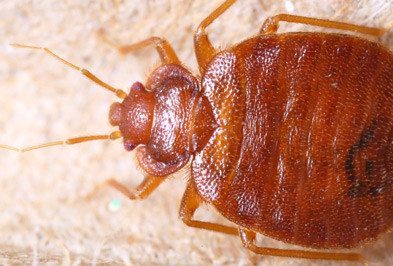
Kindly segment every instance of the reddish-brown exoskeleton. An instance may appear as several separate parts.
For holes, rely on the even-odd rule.
[[[26,150],[52,145],[76,143],[89,140],[107,138],[114,139],[122,137],[125,149],[130,151],[135,149],[139,163],[146,173],[145,179],[138,187],[135,193],[114,180],[108,180],[109,184],[131,199],[145,199],[169,175],[179,170],[191,160],[191,176],[180,207],[180,218],[189,226],[240,236],[245,247],[259,254],[315,259],[362,260],[361,254],[278,249],[255,246],[256,232],[289,243],[317,249],[350,248],[375,239],[393,227],[393,54],[380,44],[349,35],[318,33],[276,33],[280,21],[285,21],[359,32],[379,36],[383,30],[338,22],[283,14],[266,19],[260,34],[223,51],[215,51],[204,29],[233,4],[236,0],[227,0],[202,22],[195,34],[195,51],[201,74],[199,80],[182,66],[171,46],[164,39],[153,37],[134,45],[116,47],[124,53],[149,45],[155,45],[163,63],[152,72],[145,84],[135,83],[128,94],[103,82],[89,72],[62,59],[45,48],[19,45],[26,48],[43,49],[68,65],[79,70],[90,79],[115,93],[123,100],[110,106],[109,122],[120,129],[110,135],[83,137],[31,147]],[[233,227],[193,220],[192,216],[201,203],[209,203],[237,227]]]

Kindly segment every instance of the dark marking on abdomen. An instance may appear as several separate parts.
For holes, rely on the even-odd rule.
[[[361,134],[359,139],[356,143],[352,145],[348,152],[347,157],[345,163],[345,171],[348,179],[351,184],[347,192],[348,196],[352,198],[357,197],[363,197],[369,195],[375,197],[379,195],[383,191],[383,186],[375,187],[370,187],[369,183],[370,184],[373,178],[374,168],[374,162],[371,160],[367,160],[365,163],[365,180],[361,180],[356,172],[355,163],[355,158],[357,154],[368,146],[373,139],[377,125],[377,119],[375,119],[368,128],[364,130]]]

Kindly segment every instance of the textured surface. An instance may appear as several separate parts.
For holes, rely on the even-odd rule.
[[[141,180],[130,158],[119,143],[97,142],[71,147],[59,147],[23,154],[0,151],[0,181],[2,193],[0,197],[1,263],[12,263],[32,261],[66,263],[95,262],[140,265],[152,264],[193,265],[220,264],[239,265],[254,265],[269,263],[280,265],[297,265],[311,263],[300,260],[258,257],[244,250],[238,239],[184,227],[177,217],[177,211],[184,185],[184,173],[162,185],[149,199],[143,202],[129,202],[114,191],[104,189],[89,203],[82,198],[97,184],[114,174],[127,185],[134,186]],[[107,114],[114,97],[88,81],[78,73],[65,67],[43,53],[13,49],[5,44],[15,42],[47,46],[73,62],[87,68],[116,87],[127,88],[136,80],[143,81],[158,58],[151,48],[128,56],[121,56],[100,41],[95,34],[102,27],[116,40],[128,43],[153,35],[167,37],[179,54],[180,59],[195,72],[197,68],[193,54],[192,33],[198,24],[220,1],[182,1],[168,0],[146,1],[18,1],[0,1],[0,107],[1,143],[23,146],[91,133],[105,133],[112,130],[107,121]],[[387,1],[301,0],[297,1],[245,0],[239,2],[210,28],[213,42],[220,46],[227,46],[256,33],[264,18],[280,12],[289,12],[389,28],[393,25],[393,5]],[[372,246],[361,250],[376,264],[392,264],[391,251],[393,247],[392,236],[388,235]],[[315,30],[315,28],[286,24],[281,30]],[[271,246],[285,247],[282,243],[261,237],[261,243]],[[392,48],[393,39],[391,31],[383,39],[384,44]],[[205,219],[218,219],[205,211],[196,215]],[[121,208],[115,212],[116,203],[113,199],[121,199]]]
[[[290,33],[273,36],[263,36],[251,39],[217,56],[209,65],[202,79],[202,86],[212,105],[219,127],[215,134],[193,163],[193,173],[196,185],[206,199],[212,202],[225,217],[250,229],[290,243],[319,248],[352,247],[375,238],[393,226],[393,183],[392,143],[393,115],[393,55],[378,44],[354,37],[329,34]]]

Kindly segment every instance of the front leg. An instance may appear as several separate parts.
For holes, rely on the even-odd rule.
[[[163,64],[181,64],[181,63],[172,47],[166,39],[154,36],[148,38],[138,42],[128,45],[120,45],[116,43],[109,39],[104,31],[100,30],[98,33],[100,38],[106,43],[116,49],[119,53],[124,54],[134,52],[143,48],[150,46],[154,47],[158,53]]]
[[[239,235],[237,228],[218,224],[214,223],[201,221],[193,220],[193,216],[195,212],[203,201],[197,193],[193,185],[189,183],[183,196],[180,209],[179,215],[183,222],[188,226],[208,230],[219,232],[231,235]]]
[[[116,180],[114,179],[108,179],[106,182],[108,185],[117,190],[121,193],[127,197],[132,200],[141,200],[147,198],[165,179],[165,177],[159,177],[148,175],[146,175],[143,181],[139,184],[135,190],[136,191],[131,191],[125,186]]]
[[[124,195],[128,198],[132,200],[141,200],[146,198],[167,178],[162,176],[159,177],[146,174],[142,182],[133,190],[131,190],[124,185],[113,178],[105,180],[104,182],[97,185],[85,198],[89,200],[95,196],[99,190],[100,190],[104,187],[110,186]]]

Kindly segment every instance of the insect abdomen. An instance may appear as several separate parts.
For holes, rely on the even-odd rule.
[[[256,37],[237,46],[230,51],[217,56],[216,66],[220,67],[219,56],[236,58],[232,75],[222,75],[212,83],[219,84],[230,77],[236,80],[231,83],[238,88],[232,97],[239,101],[237,111],[243,114],[240,135],[238,129],[236,138],[241,138],[238,145],[232,140],[230,150],[223,154],[237,163],[228,164],[227,175],[216,183],[216,198],[211,199],[218,209],[228,218],[245,227],[288,242],[313,247],[352,247],[391,228],[393,220],[392,193],[393,165],[392,157],[393,99],[393,58],[386,50],[377,44],[353,37],[343,35],[298,33]],[[226,115],[225,106],[216,104],[218,116]],[[221,124],[222,129],[240,128],[235,125]],[[217,89],[218,85],[206,88],[207,92]],[[236,122],[240,115],[228,122]],[[213,182],[207,177],[206,182]]]

